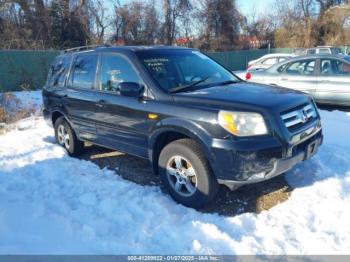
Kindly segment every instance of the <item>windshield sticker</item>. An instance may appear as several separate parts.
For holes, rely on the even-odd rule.
[[[144,61],[148,67],[155,71],[159,71],[162,70],[162,69],[167,62],[169,62],[170,61],[166,58],[152,58],[148,59],[145,59]]]

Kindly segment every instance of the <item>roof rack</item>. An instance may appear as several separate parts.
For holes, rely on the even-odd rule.
[[[105,44],[101,45],[90,45],[82,46],[66,49],[61,51],[61,54],[73,52],[76,52],[86,50],[92,49],[100,47],[108,47],[112,46],[108,44]]]

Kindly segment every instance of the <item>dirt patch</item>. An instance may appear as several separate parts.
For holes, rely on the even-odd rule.
[[[222,186],[215,201],[199,211],[206,213],[217,213],[226,216],[232,216],[248,212],[253,212],[258,213],[264,210],[267,210],[287,200],[292,190],[282,175],[261,183],[244,186],[233,192],[226,187]],[[153,173],[149,161],[115,151],[95,146],[88,146],[81,156],[82,159],[88,160],[93,162],[102,168],[107,168],[114,171],[123,178],[141,185],[145,185],[160,186],[160,180],[158,176]]]

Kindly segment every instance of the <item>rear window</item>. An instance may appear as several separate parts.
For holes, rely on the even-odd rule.
[[[65,81],[69,68],[71,60],[71,56],[60,56],[55,59],[50,69],[49,75],[47,83],[50,87],[62,87],[65,85]]]

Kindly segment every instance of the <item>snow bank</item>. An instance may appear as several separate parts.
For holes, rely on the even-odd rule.
[[[175,203],[157,187],[141,186],[122,179],[113,172],[99,167],[90,162],[69,157],[62,148],[54,144],[53,131],[47,127],[42,119],[33,120],[33,127],[24,131],[14,130],[0,137],[0,254],[210,254],[345,254],[350,252],[350,151],[347,136],[350,120],[350,115],[340,112],[322,112],[325,137],[325,143],[314,158],[299,165],[286,176],[288,181],[295,189],[287,201],[259,214],[248,213],[233,217],[225,217],[214,214],[204,214]]]
[[[0,129],[10,130],[15,129],[19,129],[23,130],[32,127],[33,121],[36,117],[42,115],[41,109],[42,103],[42,98],[41,91],[21,91],[19,92],[11,92],[9,97],[7,98],[8,100],[5,104],[5,108],[6,114],[8,119],[11,124],[5,123],[0,123]],[[23,118],[27,118],[26,120],[22,119],[21,121],[17,121],[17,120]],[[2,94],[5,94],[0,92],[0,99]],[[16,120],[17,122],[11,123]]]
[[[40,110],[42,105],[42,91],[40,90],[36,91],[25,91],[13,92],[13,93],[22,103],[24,108],[25,107],[30,108],[34,107],[36,109],[36,113],[39,114],[40,114]]]

